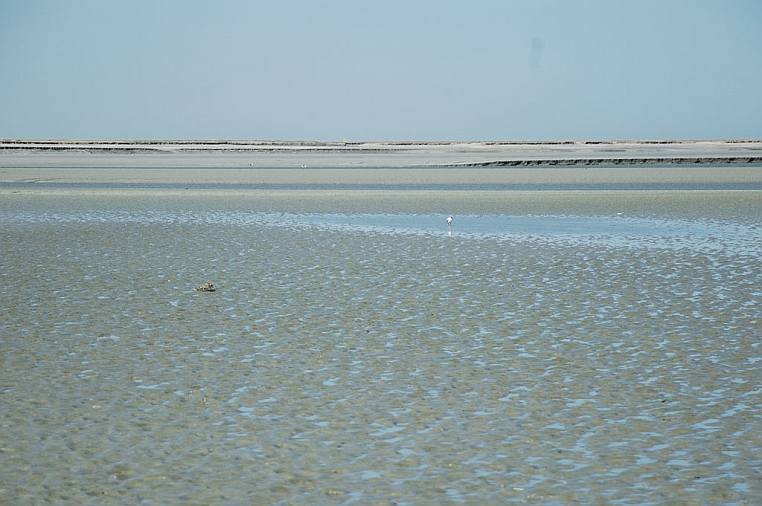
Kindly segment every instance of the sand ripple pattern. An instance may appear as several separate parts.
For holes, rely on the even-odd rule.
[[[761,231],[752,224],[578,216],[459,216],[450,235],[439,215],[292,214],[204,209],[154,212],[134,209],[65,211],[38,210],[5,211],[0,215],[2,378],[0,503],[33,503],[44,501],[100,504],[108,501],[191,504],[487,504],[759,504],[762,500],[762,307]],[[214,282],[216,293],[194,291],[202,282]]]

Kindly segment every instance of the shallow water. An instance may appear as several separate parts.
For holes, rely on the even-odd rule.
[[[170,205],[158,198],[98,199],[83,196],[34,198],[0,206],[2,381],[0,502],[144,503],[391,504],[464,503],[758,504],[762,499],[762,323],[762,227],[752,220],[589,214],[463,214],[448,229],[441,214],[409,212],[390,203],[384,213],[367,213],[360,204],[310,213],[297,202],[285,213],[246,200],[222,203],[190,197]],[[212,281],[219,291],[204,294],[193,289]]]

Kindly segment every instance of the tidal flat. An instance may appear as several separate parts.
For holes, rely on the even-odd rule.
[[[762,498],[762,287],[762,192],[754,190],[516,191],[418,190],[248,189],[35,185],[0,188],[0,298],[2,349],[0,433],[0,503],[291,504],[758,504]],[[194,288],[210,281],[217,291],[201,292]]]

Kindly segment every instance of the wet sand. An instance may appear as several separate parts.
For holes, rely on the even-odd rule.
[[[545,165],[495,166],[507,153],[490,153],[480,166],[456,166],[476,159],[445,145],[427,145],[400,153],[365,151],[350,153],[305,143],[307,162],[293,149],[282,152],[211,150],[157,152],[126,143],[117,150],[82,146],[0,150],[0,269],[4,375],[0,491],[0,503],[153,501],[168,504],[529,503],[760,504],[760,318],[762,190],[726,190],[730,183],[757,189],[762,166],[727,157],[709,164],[668,162],[662,151],[644,163],[552,166],[547,155],[564,144],[539,146]],[[471,190],[476,183],[582,184],[631,182],[639,190]],[[709,185],[709,190],[648,190],[653,181]],[[711,147],[683,144],[664,148],[705,158]],[[627,158],[660,146],[633,146]],[[214,294],[195,290],[206,281],[218,288]],[[448,213],[457,216],[452,228],[443,223]]]
[[[259,208],[288,212],[354,212],[359,207],[370,213],[399,212],[461,214],[588,214],[728,218],[757,223],[762,217],[762,162],[738,162],[739,157],[750,159],[762,151],[762,142],[562,143],[247,143],[213,142],[200,143],[78,142],[0,142],[0,194],[21,198],[25,195],[101,195],[134,198],[160,196],[172,205],[184,205],[188,198],[210,199],[220,205],[230,199],[256,201]],[[576,159],[580,164],[552,165],[558,159]],[[696,158],[713,159],[714,163],[695,163]],[[521,163],[517,166],[496,165],[511,160]],[[642,160],[629,165],[621,160]],[[595,159],[597,164],[580,165]],[[610,163],[615,155],[620,164]]]
[[[132,190],[127,194],[113,188],[73,194],[13,194],[0,198],[0,279],[3,391],[0,503],[323,504],[761,504],[760,301],[760,252],[759,203],[743,206],[733,199],[762,192],[417,192],[243,192]],[[719,204],[758,211],[755,223],[669,220],[668,213],[718,216]],[[598,215],[607,207],[657,214],[657,219]],[[451,231],[437,211],[455,208]],[[543,206],[579,216],[537,215]],[[462,214],[467,210],[514,214],[486,217]],[[218,290],[202,294],[195,288],[210,281]],[[369,208],[390,214],[368,216]]]

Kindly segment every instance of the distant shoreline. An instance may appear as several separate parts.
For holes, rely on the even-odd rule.
[[[725,218],[758,224],[762,202],[762,162],[748,163],[762,157],[762,141],[734,142],[500,144],[476,143],[442,144],[364,144],[352,147],[334,146],[311,149],[283,147],[270,144],[254,144],[260,151],[230,150],[227,142],[219,150],[157,151],[129,152],[135,143],[124,143],[121,150],[82,151],[82,143],[62,150],[0,149],[0,198],[8,207],[36,206],[36,199],[53,199],[80,204],[91,199],[157,199],[171,206],[186,206],[185,199],[225,206],[252,203],[284,212],[322,212],[361,207],[368,212],[386,213],[405,209],[412,213],[597,214],[648,214],[653,208],[668,215]],[[162,143],[161,148],[177,145]]]
[[[108,145],[186,146],[191,145],[220,146],[282,146],[286,147],[355,146],[373,145],[396,146],[429,146],[482,145],[514,146],[519,145],[563,145],[654,144],[658,145],[719,143],[730,144],[762,143],[762,139],[652,139],[632,140],[622,139],[600,140],[451,140],[427,141],[423,140],[381,141],[353,141],[347,140],[337,141],[299,140],[249,140],[193,139],[131,139],[18,139],[6,138],[0,140],[0,145],[8,144],[27,145],[53,144],[58,145],[85,145],[89,144]]]
[[[730,149],[740,149],[762,150],[762,140],[745,139],[713,140],[631,140],[585,141],[556,140],[542,141],[339,141],[221,140],[112,140],[0,139],[0,151],[11,150],[110,152],[213,152],[227,151],[238,152],[306,151],[326,151],[341,152],[418,151],[427,149],[448,150],[480,149],[517,150],[524,148],[547,148],[562,147],[575,150],[583,150],[587,148],[604,148],[608,146],[620,151],[635,147],[667,148],[672,147],[695,148],[724,146]]]
[[[88,189],[147,187],[164,188],[233,188],[257,190],[300,187],[327,188],[342,191],[351,188],[489,188],[673,188],[760,189],[762,185],[762,141],[639,141],[522,143],[466,142],[384,142],[344,143],[245,141],[4,141],[0,141],[0,185],[3,191],[26,191]]]
[[[291,168],[318,167],[362,168],[441,167],[522,167],[666,165],[758,165],[762,164],[762,140],[675,141],[671,140],[611,141],[404,141],[361,142],[279,141],[168,140],[146,141],[111,140],[11,140],[0,140],[0,167],[94,167],[228,167]]]

